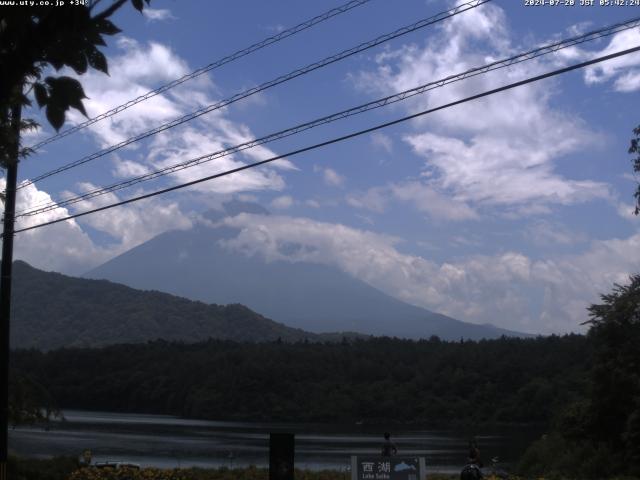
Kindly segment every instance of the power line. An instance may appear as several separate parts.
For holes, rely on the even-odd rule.
[[[202,108],[142,133],[99,151],[21,183],[17,188],[23,188],[36,182],[104,156],[126,146],[187,122],[206,114],[224,107],[255,94],[316,70],[376,46],[387,41],[391,40],[436,23],[491,1],[492,0],[472,0],[448,10],[396,30],[390,33],[382,35],[370,41],[365,42],[319,61],[308,65],[260,85],[236,94],[226,99]]]
[[[32,226],[15,230],[14,233],[19,233],[77,218],[142,200],[197,184],[259,166],[287,157],[293,156],[366,134],[438,111],[485,97],[531,83],[562,74],[598,63],[640,51],[640,46],[635,47],[562,68],[474,95],[433,108],[349,134],[299,149],[280,155],[215,174],[153,192],[82,212]]]
[[[296,134],[309,129],[401,101],[406,99],[446,85],[455,82],[527,61],[572,46],[580,44],[620,32],[640,25],[640,16],[632,19],[547,45],[522,53],[434,81],[392,95],[323,117],[256,139],[215,152],[207,154],[104,187],[99,188],[74,197],[68,198],[60,202],[48,202],[20,211],[16,217],[31,216],[39,214],[112,192],[125,188],[207,162]]]
[[[243,57],[298,33],[338,15],[369,2],[371,0],[352,0],[344,4],[297,25],[233,53],[170,82],[124,103],[110,110],[77,125],[56,134],[30,147],[36,149],[74,133],[102,120],[115,115],[139,103],[169,90],[183,83]]]

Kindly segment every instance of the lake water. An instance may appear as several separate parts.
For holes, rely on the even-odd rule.
[[[80,455],[86,448],[93,452],[93,461],[123,461],[136,463],[142,466],[173,467],[213,467],[268,466],[268,444],[270,432],[289,432],[295,434],[295,461],[298,468],[317,470],[322,469],[347,470],[351,455],[375,455],[379,453],[383,433],[389,427],[369,425],[287,424],[275,423],[223,422],[185,419],[167,416],[78,411],[63,411],[65,420],[52,422],[48,431],[41,427],[19,427],[9,432],[9,450],[21,456],[44,458],[59,455]],[[422,456],[426,458],[428,472],[459,472],[466,458],[468,437],[462,433],[406,427],[398,427],[391,431],[400,455]],[[475,434],[485,463],[493,456],[500,456],[502,466],[515,461],[537,434],[520,428]]]

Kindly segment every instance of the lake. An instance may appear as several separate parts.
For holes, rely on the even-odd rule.
[[[86,448],[93,452],[93,461],[123,461],[136,463],[142,466],[173,467],[217,467],[268,466],[268,444],[270,432],[289,432],[295,434],[295,467],[314,470],[327,469],[347,470],[351,455],[375,455],[379,453],[383,433],[389,426],[341,424],[296,424],[192,420],[169,416],[98,412],[67,410],[63,412],[66,420],[52,422],[48,431],[41,427],[19,427],[9,431],[9,443],[10,451],[21,456],[42,458],[58,455],[80,455]],[[468,436],[459,432],[415,428],[403,426],[391,430],[400,455],[424,456],[429,472],[458,473],[466,460]],[[516,428],[476,433],[476,438],[486,464],[492,456],[500,456],[502,466],[516,461],[526,447],[540,433],[526,429]]]

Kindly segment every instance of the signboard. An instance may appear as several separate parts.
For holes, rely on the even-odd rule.
[[[425,461],[423,457],[396,456],[387,457],[376,456],[351,456],[351,480],[424,480],[426,476]]]

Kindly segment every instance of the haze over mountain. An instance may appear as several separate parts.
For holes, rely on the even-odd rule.
[[[210,305],[155,291],[141,291],[107,281],[76,278],[36,269],[21,261],[15,261],[14,274],[11,337],[12,348],[34,348],[44,350],[66,347],[94,347],[120,343],[140,343],[155,339],[178,340],[189,343],[203,341],[209,338],[255,342],[281,340],[287,341],[326,340],[311,333],[287,327],[272,321],[241,305]]]
[[[226,216],[234,216],[243,213],[266,215],[270,214],[259,205],[235,201],[224,205],[225,212],[212,211],[205,214],[211,224],[200,223],[192,229],[166,232],[88,272],[85,276],[89,278],[106,279],[136,288],[158,290],[200,301],[219,304],[240,303],[261,314],[292,327],[318,333],[346,331],[411,338],[424,338],[434,335],[450,340],[462,337],[471,339],[494,338],[503,335],[523,335],[489,325],[478,325],[464,322],[405,303],[388,295],[334,267],[310,262],[266,261],[260,254],[250,255],[224,247],[223,242],[236,237],[239,230],[217,223]],[[290,243],[291,252],[305,247]]]

